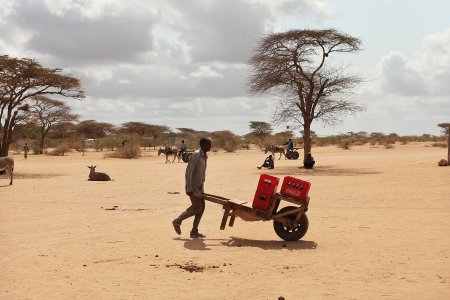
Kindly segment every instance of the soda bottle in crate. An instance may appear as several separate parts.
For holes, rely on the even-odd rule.
[[[267,212],[270,206],[273,194],[276,192],[279,182],[279,178],[265,174],[262,174],[260,177],[257,188],[255,194],[252,207],[258,209],[263,210]]]
[[[300,200],[304,200],[307,196],[311,185],[309,182],[296,178],[290,176],[286,176],[283,181],[282,186],[280,192],[280,194],[295,198]]]

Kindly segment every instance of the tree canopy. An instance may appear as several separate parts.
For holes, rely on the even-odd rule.
[[[30,104],[29,113],[30,113],[32,122],[37,123],[40,129],[39,153],[42,154],[44,149],[44,145],[46,137],[52,128],[56,126],[69,123],[78,120],[79,116],[72,113],[70,107],[63,102],[58,100],[52,99],[42,95],[37,95],[32,98],[32,103]]]
[[[3,54],[0,58],[0,135],[1,139],[0,150],[0,156],[8,154],[9,145],[11,142],[12,133],[15,125],[18,121],[22,112],[26,111],[30,108],[26,102],[31,98],[40,95],[57,95],[63,97],[75,98],[80,100],[85,98],[84,92],[78,79],[70,75],[62,74],[62,70],[58,68],[46,68],[42,66],[34,59],[22,58],[13,58]]]
[[[293,122],[303,127],[305,155],[311,151],[311,139],[310,134],[312,121],[319,118],[327,124],[335,124],[342,114],[356,112],[363,109],[347,99],[347,95],[355,85],[362,81],[356,76],[344,74],[343,70],[332,65],[328,60],[332,58],[334,54],[355,52],[360,50],[361,43],[359,39],[332,29],[325,30],[295,30],[267,35],[261,39],[257,45],[249,62],[253,69],[249,79],[250,92],[254,94],[260,94],[272,92],[278,95],[279,101],[274,116],[275,122],[284,123]]]
[[[256,136],[261,139],[268,135],[272,133],[273,130],[271,125],[269,123],[261,121],[250,121],[250,125],[249,126],[251,130],[251,132],[250,133]]]
[[[86,121],[81,121],[78,125],[76,129],[77,133],[84,137],[84,138],[91,139],[95,139],[107,136],[108,135],[115,131],[115,127],[113,124],[104,122],[98,122],[94,120],[84,120]]]

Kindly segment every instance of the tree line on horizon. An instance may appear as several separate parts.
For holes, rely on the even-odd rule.
[[[41,118],[31,117],[27,121],[17,124],[12,139],[11,150],[21,151],[24,143],[28,143],[33,154],[50,154],[61,155],[71,150],[84,151],[89,148],[98,151],[113,151],[122,149],[125,144],[128,148],[131,143],[137,147],[147,149],[167,146],[177,148],[181,140],[185,140],[191,150],[198,148],[198,140],[202,137],[211,138],[215,149],[221,149],[228,152],[233,152],[240,149],[249,149],[250,145],[255,145],[262,149],[269,145],[285,145],[288,139],[293,139],[296,147],[304,147],[303,138],[295,137],[293,131],[274,132],[270,123],[259,121],[250,121],[249,126],[249,133],[244,135],[237,135],[228,130],[218,131],[198,131],[188,128],[176,128],[176,131],[171,130],[168,126],[149,124],[141,122],[127,122],[117,126],[111,123],[88,120],[76,122],[67,122],[63,117],[59,123],[53,118],[54,122],[50,125],[41,121],[46,119],[44,114]],[[323,136],[317,136],[312,130],[312,144],[318,146],[335,145],[344,149],[348,149],[352,146],[368,144],[375,145],[381,145],[390,148],[396,143],[406,144],[412,142],[425,142],[445,143],[445,136],[437,136],[426,134],[419,136],[401,136],[395,133],[385,134],[378,132],[349,132],[337,135]],[[45,152],[48,148],[53,149],[53,153]]]

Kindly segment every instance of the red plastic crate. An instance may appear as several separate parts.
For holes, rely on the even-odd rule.
[[[280,193],[287,196],[302,200],[306,198],[308,194],[311,185],[309,182],[289,176],[286,176],[283,181]]]
[[[262,174],[260,177],[257,188],[254,198],[252,207],[263,210],[268,211],[271,201],[273,195],[276,191],[279,183],[279,178],[265,174]]]

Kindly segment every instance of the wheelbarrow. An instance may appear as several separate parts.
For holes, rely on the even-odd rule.
[[[222,205],[224,211],[220,227],[223,231],[227,225],[233,227],[236,216],[246,221],[268,221],[273,220],[273,227],[276,234],[282,239],[286,241],[296,241],[302,238],[307,232],[309,223],[306,213],[309,204],[310,198],[306,195],[309,189],[309,183],[287,176],[284,181],[281,193],[274,192],[263,201],[269,201],[263,206],[259,205],[262,196],[258,193],[259,187],[256,192],[252,207],[237,203],[227,198],[211,194],[194,194],[195,197],[201,197],[206,200],[212,202]],[[281,201],[286,201],[296,206],[287,206],[278,210]],[[262,174],[261,176],[260,183],[269,177],[273,179],[274,177]],[[298,190],[303,187],[303,193],[298,193]],[[276,186],[279,182],[276,182],[274,191],[276,190]],[[295,182],[302,182],[302,186]],[[288,182],[295,183],[289,185]],[[284,194],[291,194],[289,196]]]

